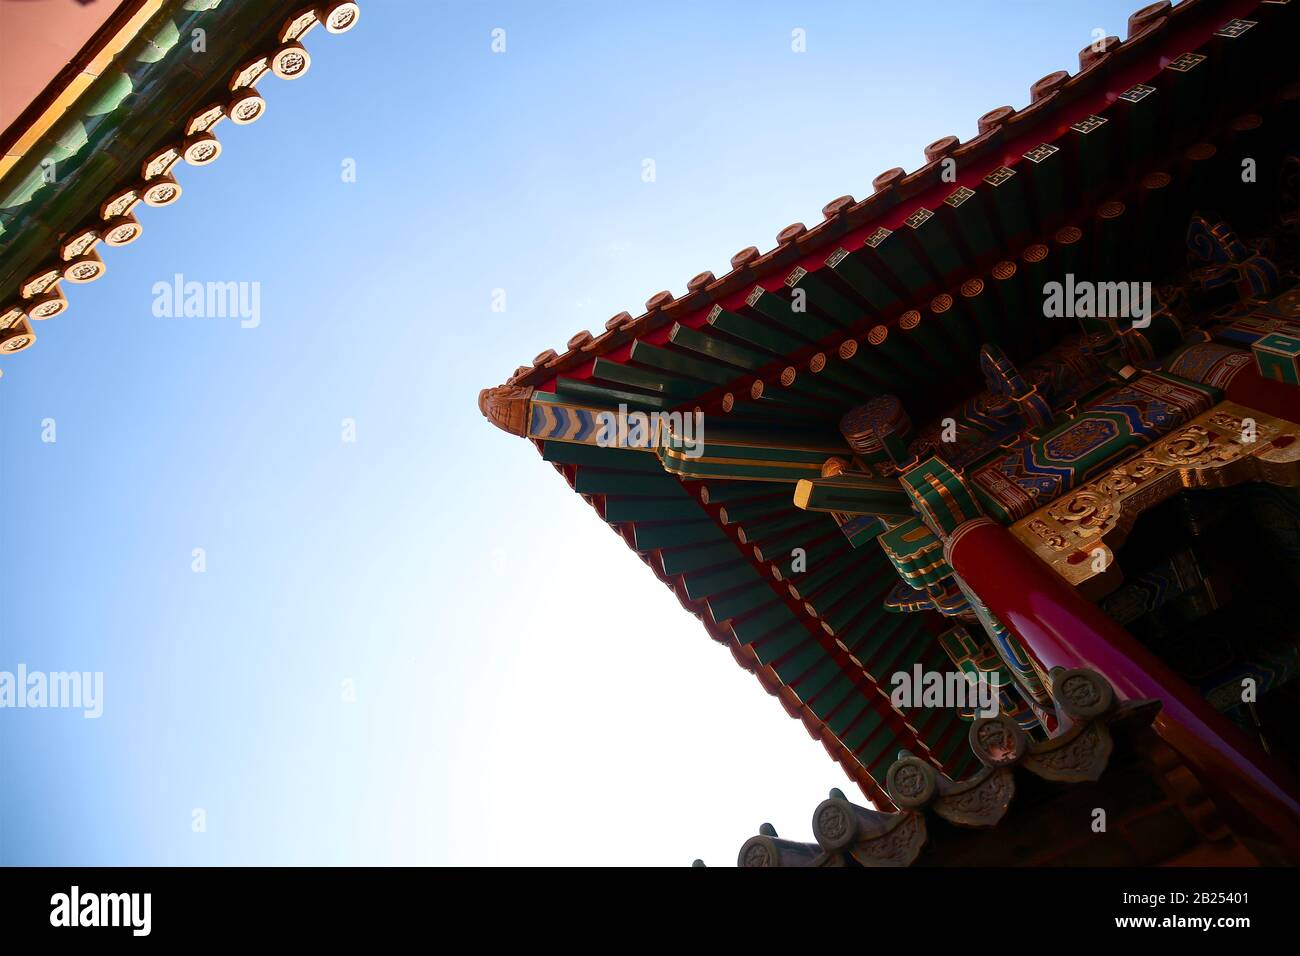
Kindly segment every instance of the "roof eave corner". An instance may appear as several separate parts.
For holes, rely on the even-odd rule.
[[[506,432],[521,437],[526,437],[532,396],[535,390],[532,386],[519,386],[507,384],[481,390],[478,399],[478,405],[481,412],[491,423]]]

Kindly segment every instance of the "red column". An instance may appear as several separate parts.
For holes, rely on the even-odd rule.
[[[1266,834],[1300,862],[1300,790],[1291,775],[1136,639],[1073,588],[1016,539],[1005,527],[987,518],[976,518],[958,527],[944,549],[949,564],[993,614],[1012,630],[1046,669],[1088,667],[1105,676],[1123,699],[1160,699],[1163,708],[1154,725],[1162,738],[1181,754],[1240,832]]]
[[[1300,387],[1279,381],[1267,379],[1261,376],[1252,362],[1233,375],[1225,390],[1228,400],[1293,422],[1300,422]]]

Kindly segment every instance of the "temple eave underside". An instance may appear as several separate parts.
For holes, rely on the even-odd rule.
[[[1061,674],[1091,673],[1129,705],[1155,700],[1154,731],[1213,801],[1242,847],[1275,839],[1284,859],[1300,860],[1300,810],[1294,776],[1300,744],[1279,718],[1295,705],[1300,639],[1285,597],[1300,579],[1300,229],[1300,87],[1289,64],[1296,3],[1153,4],[1133,15],[1127,37],[1084,49],[1078,74],[1052,74],[1032,86],[1030,106],[990,111],[968,144],[947,136],[928,147],[922,169],[882,173],[869,200],[835,199],[819,227],[787,226],[773,251],[742,250],[728,276],[697,275],[681,300],[659,292],[639,319],[617,315],[599,337],[584,333],[479,396],[482,413],[502,429],[529,438],[601,516],[862,787],[876,811],[840,809],[841,815],[903,811],[890,780],[901,761],[945,791],[990,779],[987,755],[968,741],[980,718],[969,708],[918,703],[890,693],[900,673],[946,673],[995,687],[1003,729],[1014,726],[1030,752],[1058,746],[1079,724],[1060,703]],[[799,859],[829,861],[822,838]]]

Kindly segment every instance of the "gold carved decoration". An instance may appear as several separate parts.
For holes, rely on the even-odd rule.
[[[1225,401],[1071,492],[1046,505],[1011,526],[1012,533],[1036,555],[1087,596],[1097,599],[1119,585],[1121,576],[1113,556],[1142,512],[1186,489],[1220,488],[1250,481],[1263,481],[1282,486],[1300,486],[1300,425],[1229,401]]]

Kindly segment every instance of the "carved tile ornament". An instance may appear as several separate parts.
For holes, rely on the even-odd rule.
[[[101,238],[100,232],[95,227],[86,227],[72,233],[66,237],[60,250],[61,257],[65,260],[73,259],[92,249]]]
[[[201,132],[188,137],[185,142],[183,150],[184,159],[191,165],[200,166],[207,165],[215,161],[219,156],[222,150],[221,144],[214,134]]]
[[[257,91],[251,88],[242,90],[235,94],[227,105],[227,110],[232,122],[238,125],[247,125],[257,120],[263,113],[265,109],[265,101]]]
[[[818,806],[813,815],[813,830],[819,846],[828,854],[846,853],[863,866],[906,866],[911,864],[919,854],[927,837],[922,815],[909,813],[891,814],[858,807],[839,796],[832,796]]]
[[[93,249],[69,261],[63,268],[63,278],[67,281],[80,284],[90,282],[99,278],[104,274],[105,268],[104,262],[98,253]]]
[[[1031,741],[1013,718],[1003,715],[974,720],[967,735],[972,750],[984,767],[968,780],[952,781],[927,762],[905,755],[891,765],[886,778],[886,789],[894,803],[904,810],[930,809],[948,821],[963,826],[994,826],[1006,812],[1015,791],[1012,767],[1020,767],[1051,781],[1075,783],[1098,780],[1105,770],[1114,746],[1107,724],[1135,709],[1150,710],[1145,703],[1129,704],[1117,709],[1113,689],[1103,677],[1088,669],[1056,671],[1053,683],[1053,695],[1058,711],[1077,721],[1068,732],[1041,742]]]
[[[147,181],[155,179],[168,173],[181,159],[180,148],[174,145],[170,145],[157,151],[145,160],[142,167],[142,176]]]
[[[110,220],[104,224],[102,237],[105,244],[112,247],[119,247],[135,241],[142,234],[142,228],[133,215],[127,215]],[[72,258],[76,258],[75,254]]]
[[[141,196],[146,205],[154,207],[161,207],[170,205],[179,199],[182,191],[181,185],[170,175],[164,175],[159,177],[145,187]]]
[[[884,786],[900,812],[887,813],[856,806],[837,790],[817,807],[811,820],[816,844],[780,840],[769,826],[742,846],[738,858],[739,866],[841,866],[851,861],[864,866],[907,866],[918,860],[928,837],[925,815],[928,810],[960,828],[996,827],[1006,814],[1015,795],[1015,774],[1025,771],[1058,783],[1094,782],[1104,774],[1113,750],[1112,727],[1148,727],[1161,709],[1158,700],[1118,702],[1109,681],[1089,669],[1057,670],[1052,673],[1053,698],[1057,712],[1076,722],[1068,732],[1043,742],[1031,741],[1012,718],[1005,715],[973,721],[968,735],[969,745],[984,767],[969,779],[953,782],[925,760],[903,752],[889,769]],[[1168,780],[1180,765],[1176,761],[1161,771]]]
[[[806,843],[780,839],[769,825],[763,825],[762,832],[743,843],[736,862],[741,867],[838,867],[853,863],[867,867],[902,867],[911,865],[919,856],[928,837],[924,815],[919,813],[886,813],[858,806],[848,801],[840,791],[836,790],[814,810],[812,822],[816,843]]]
[[[28,305],[28,315],[34,320],[45,320],[53,317],[65,311],[67,307],[67,301],[61,290],[56,286],[46,292],[34,297]]]
[[[348,31],[355,25],[360,15],[359,5],[351,0],[335,0],[335,2],[327,3],[323,9],[323,19],[327,31],[336,34]]]
[[[956,784],[935,803],[934,809],[937,814],[953,824],[968,827],[994,827],[1006,813],[1015,794],[1014,774],[1008,769],[997,770],[986,768],[973,778]]]
[[[35,335],[25,329],[17,333],[0,337],[0,353],[10,354],[22,351],[31,346],[35,340]]]
[[[1093,722],[1073,728],[1061,737],[1052,739],[1041,749],[1030,753],[1024,760],[1022,765],[1044,779],[1062,782],[1087,782],[1099,779],[1107,764],[1113,748],[1111,735],[1103,723]]]
[[[479,397],[479,406],[481,413],[499,428],[518,436],[523,436],[527,434],[533,388],[521,386],[500,386],[481,390]]]
[[[886,788],[895,804],[905,811],[918,811],[928,806],[939,816],[957,825],[973,827],[994,827],[1007,812],[1015,790],[1013,774],[1009,769],[986,766],[970,779],[955,782],[943,775],[930,764],[915,757],[905,755],[889,768],[886,780]],[[1027,740],[1014,719],[1003,715],[988,721],[1012,734],[1011,727],[1021,740]]]
[[[297,42],[289,42],[282,47],[273,54],[270,61],[271,69],[278,78],[285,79],[296,79],[304,75],[309,69],[311,62],[310,55],[302,44]]]
[[[899,867],[911,865],[919,855],[927,839],[924,817],[919,814],[899,814],[884,833],[859,842],[850,848],[849,852],[855,862],[864,867]]]
[[[906,866],[918,859],[927,838],[925,815],[929,810],[956,826],[970,828],[995,827],[1005,816],[1016,793],[1015,774],[1026,771],[1055,782],[1074,783],[1097,781],[1104,773],[1113,749],[1112,725],[1148,726],[1159,711],[1158,701],[1117,702],[1112,687],[1104,677],[1086,668],[1053,672],[1053,697],[1058,711],[1076,722],[1069,732],[1043,742],[1031,741],[1012,718],[1002,715],[973,722],[968,741],[984,767],[968,780],[952,781],[925,760],[903,752],[887,772],[885,787],[900,813],[883,813],[853,805],[837,790],[817,807],[812,822],[816,845],[778,840],[770,827],[741,846],[740,866],[838,866],[850,860],[865,866]]]
[[[817,845],[779,839],[772,832],[752,837],[743,844],[737,858],[737,865],[744,868],[841,866],[845,863],[839,854],[828,854]]]
[[[1141,513],[1185,489],[1225,487],[1248,481],[1262,481],[1284,486],[1300,486],[1300,425],[1225,400],[1185,426],[1012,525],[1012,533],[1073,586],[1083,587],[1090,596],[1104,594],[1121,580],[1113,556]]]

